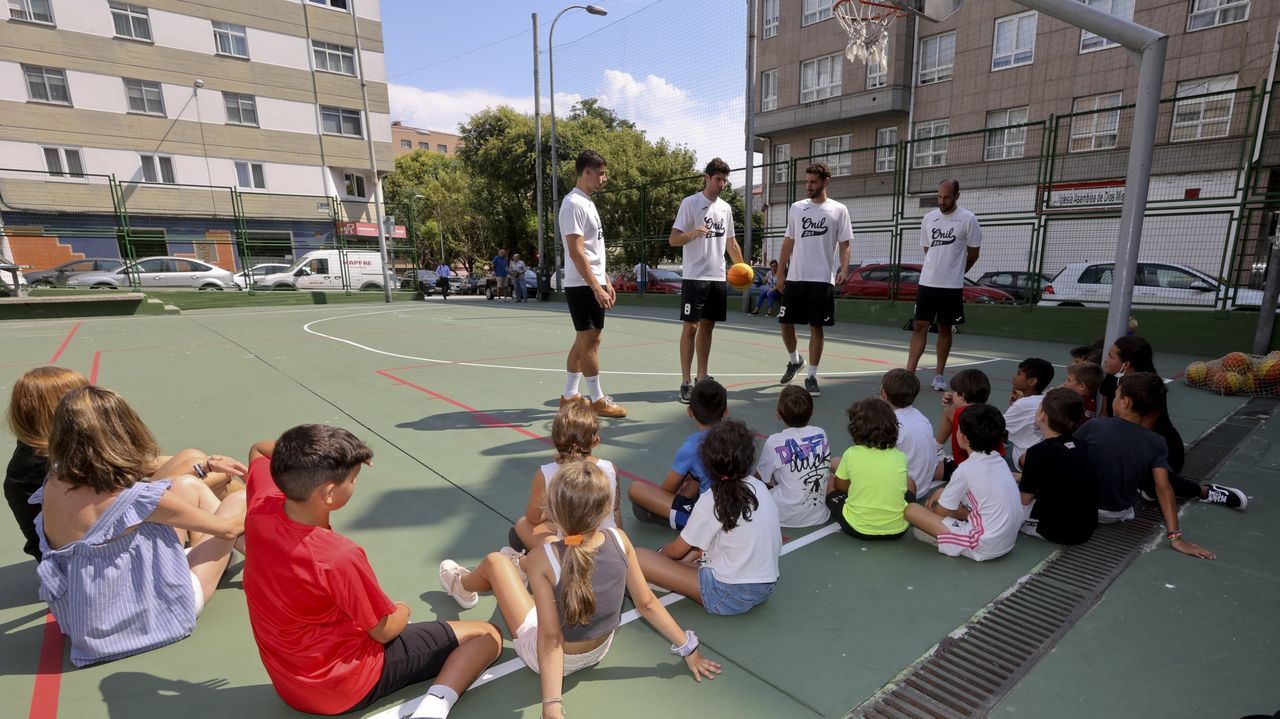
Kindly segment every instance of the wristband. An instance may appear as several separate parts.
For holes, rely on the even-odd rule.
[[[1180,531],[1176,531],[1168,532],[1167,538],[1170,543],[1177,541],[1181,539],[1184,534]]]
[[[696,651],[699,645],[699,641],[696,633],[691,630],[685,630],[686,640],[684,644],[679,646],[672,644],[670,650],[672,654],[684,658]]]
[[[556,697],[555,698],[545,699],[541,702],[543,705],[552,704],[563,704],[562,697]]]
[[[193,467],[194,474],[200,479],[204,479],[208,476],[208,471],[201,464],[197,463]]]

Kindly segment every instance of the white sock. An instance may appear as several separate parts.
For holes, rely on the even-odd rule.
[[[433,684],[427,694],[411,716],[415,719],[446,719],[458,698],[458,694],[450,688],[441,684]]]
[[[604,395],[600,385],[600,379],[599,375],[591,377],[584,377],[587,387],[590,399],[593,402],[600,400]]]
[[[571,398],[579,394],[579,381],[582,377],[582,373],[566,372],[565,388],[562,395],[565,398]]]
[[[798,363],[802,360],[798,351],[792,351],[789,356],[789,361],[793,364]]]
[[[810,364],[808,368],[808,378],[816,378],[818,371],[818,365],[814,364]]]

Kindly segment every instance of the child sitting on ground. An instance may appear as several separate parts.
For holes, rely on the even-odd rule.
[[[1022,466],[1023,456],[1028,448],[1036,444],[1042,439],[1035,421],[1036,412],[1043,397],[1042,393],[1050,387],[1054,374],[1053,364],[1039,358],[1029,358],[1019,363],[1017,371],[1011,381],[1012,387],[1008,409],[1003,413],[1010,450],[1009,457],[1016,469]]]
[[[951,556],[963,556],[979,561],[997,558],[1009,552],[1014,546],[1024,515],[1017,485],[1004,459],[996,451],[1005,430],[1003,416],[996,408],[983,404],[969,405],[959,419],[957,438],[969,457],[956,470],[946,488],[926,501],[925,505],[911,504],[906,507],[905,519],[916,528],[917,538],[937,545],[939,552]]]
[[[558,529],[558,537],[531,552],[522,562],[530,584],[528,590],[513,565],[503,554],[491,553],[471,571],[446,558],[440,565],[439,576],[445,591],[466,610],[477,605],[479,592],[492,592],[511,635],[517,656],[541,677],[543,718],[564,717],[563,676],[597,665],[607,654],[620,621],[625,592],[629,593],[639,613],[670,643],[672,653],[683,657],[695,679],[712,678],[721,671],[719,665],[699,655],[697,634],[682,629],[648,586],[629,538],[618,529],[600,529],[613,507],[613,484],[596,463],[579,461],[562,464],[546,490],[546,519]]]
[[[272,685],[285,703],[299,711],[329,715],[361,710],[403,687],[437,677],[413,717],[445,718],[460,695],[501,652],[501,637],[488,622],[409,622],[410,608],[403,602],[392,602],[382,590],[362,548],[332,529],[329,514],[344,507],[352,497],[360,467],[373,459],[369,447],[344,429],[308,423],[288,430],[276,441],[257,442],[250,451],[246,539],[253,549],[246,562],[244,588],[253,634]]]
[[[1104,373],[1100,365],[1090,362],[1076,362],[1068,367],[1066,379],[1063,385],[1075,391],[1081,397],[1083,404],[1084,422],[1098,416],[1097,405],[1097,396],[1104,377]]]
[[[1082,362],[1088,362],[1101,365],[1103,338],[1099,337],[1093,344],[1074,347],[1070,351],[1070,355],[1073,363]]]
[[[708,431],[727,415],[727,394],[725,388],[714,379],[706,378],[696,383],[691,392],[688,414],[697,425],[698,430],[688,436],[676,453],[672,468],[660,486],[641,482],[631,482],[628,492],[635,515],[641,520],[664,525],[680,531],[684,528],[699,497],[710,489],[712,482],[702,461],[700,449]]]
[[[914,485],[913,492],[917,500],[922,500],[939,485],[938,443],[935,439],[934,430],[928,418],[913,405],[922,387],[914,373],[899,368],[888,371],[882,379],[880,398],[892,407],[898,423],[896,447],[906,455],[909,479]]]
[[[1066,386],[1047,391],[1037,411],[1036,422],[1045,438],[1026,452],[1023,472],[1019,481],[1019,489],[1026,516],[1021,529],[1022,533],[1065,545],[1084,543],[1089,539],[1097,525],[1097,479],[1085,448],[1074,439],[1073,432],[1084,420],[1083,402],[1076,391]]]
[[[908,476],[907,456],[897,448],[898,422],[891,406],[885,401],[872,397],[854,403],[847,409],[848,431],[854,444],[845,452],[839,463],[826,503],[831,519],[839,524],[846,534],[864,540],[895,539],[904,535],[909,526],[903,517],[908,495],[914,497],[915,484]]]
[[[641,548],[637,552],[644,577],[654,584],[679,593],[703,605],[709,613],[720,615],[740,615],[765,601],[772,592],[778,577],[778,561],[782,542],[777,508],[765,485],[751,473],[755,458],[752,434],[744,423],[726,420],[708,431],[699,454],[714,478],[711,495],[696,503],[687,525],[678,537],[656,551]],[[693,564],[700,557],[703,561],[700,567]]]
[[[950,390],[942,397],[943,413],[938,426],[935,438],[939,445],[945,445],[949,440],[952,452],[952,458],[942,462],[942,481],[948,481],[956,468],[967,459],[968,454],[959,441],[959,419],[968,408],[974,405],[985,405],[990,396],[991,388],[990,380],[981,370],[965,369],[953,376],[949,384]],[[995,451],[1001,456],[1005,455],[1004,439],[1002,435]]]
[[[44,503],[35,521],[42,559],[38,567],[42,595],[71,644],[70,661],[77,667],[113,660],[171,644],[189,635],[227,567],[233,543],[242,533],[245,508],[243,491],[219,501],[196,477],[147,481],[143,470],[158,451],[155,439],[132,408],[116,392],[87,385],[65,393],[54,412],[48,450],[50,473],[43,487],[34,493],[30,501]]]
[[[827,435],[822,428],[809,425],[814,406],[812,396],[800,387],[787,385],[779,394],[776,406],[777,416],[786,425],[785,429],[770,436],[765,440],[756,469],[756,475],[768,486],[778,508],[780,524],[785,527],[808,527],[826,523],[829,514],[824,502],[830,475],[830,450]]]
[[[562,406],[553,422],[551,437],[556,453],[554,461],[543,465],[534,473],[525,515],[517,519],[510,535],[511,547],[518,553],[551,540],[557,535],[555,527],[547,523],[543,509],[547,490],[556,472],[567,462],[586,460],[598,465],[610,482],[613,508],[600,528],[622,528],[619,506],[618,482],[615,467],[610,461],[597,458],[592,454],[600,442],[598,418],[587,403],[575,402]]]

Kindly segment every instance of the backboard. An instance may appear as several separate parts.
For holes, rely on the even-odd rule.
[[[929,20],[935,22],[940,22],[948,18],[960,8],[963,0],[875,0],[873,4],[897,8],[901,10]]]

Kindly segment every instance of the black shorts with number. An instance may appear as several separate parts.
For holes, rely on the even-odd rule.
[[[575,330],[580,332],[594,329],[598,330],[604,328],[604,309],[599,304],[592,289],[586,285],[576,287],[568,287],[564,289],[568,306]]]
[[[446,622],[434,621],[409,624],[397,637],[384,645],[384,658],[383,667],[378,681],[365,697],[348,711],[354,711],[366,708],[378,700],[407,686],[423,682],[438,675],[452,651],[457,649],[459,643],[453,630]]]
[[[781,304],[777,315],[780,323],[785,324],[820,326],[831,326],[835,325],[834,314],[834,285],[824,282],[802,281],[787,281],[784,286]]]
[[[710,321],[715,322],[726,321],[727,301],[726,281],[701,280],[683,279],[681,287],[681,305],[680,320],[684,322]]]
[[[936,322],[942,326],[953,326],[965,323],[963,296],[963,290],[959,288],[938,288],[920,285],[918,289],[914,315],[914,320],[919,321]]]

